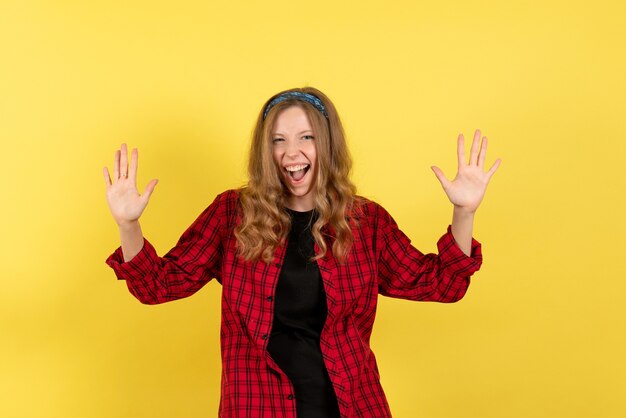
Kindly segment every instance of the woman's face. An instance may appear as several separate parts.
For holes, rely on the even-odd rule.
[[[281,111],[276,119],[271,137],[273,150],[273,157],[283,183],[290,193],[286,206],[297,211],[307,211],[314,208],[314,201],[313,188],[316,172],[316,146],[314,133],[304,110],[298,106],[291,106]]]

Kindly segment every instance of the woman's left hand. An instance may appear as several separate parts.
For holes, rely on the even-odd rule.
[[[487,147],[487,137],[483,137],[482,147],[480,143],[481,134],[480,130],[476,130],[471,148],[470,161],[466,163],[464,140],[463,133],[458,136],[458,171],[456,176],[451,182],[446,178],[441,169],[435,166],[430,166],[440,182],[450,201],[457,207],[470,213],[474,213],[480,204],[484,196],[489,180],[496,171],[502,159],[497,159],[488,172],[484,173],[484,165]]]

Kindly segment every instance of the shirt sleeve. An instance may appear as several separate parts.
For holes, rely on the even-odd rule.
[[[222,247],[225,220],[222,194],[217,197],[196,219],[181,236],[176,245],[162,257],[158,256],[153,245],[144,237],[143,249],[130,260],[124,263],[121,245],[106,259],[106,264],[112,268],[119,280],[125,280],[131,294],[144,304],[157,304],[187,297],[195,293],[208,282],[219,274],[223,252]]]
[[[438,254],[430,253],[424,254],[414,247],[409,239],[398,227],[395,221],[386,210],[379,206],[378,232],[379,240],[382,244],[379,257],[379,269],[378,285],[380,294],[391,297],[420,301],[455,302],[461,299],[465,294],[470,282],[470,276],[481,267],[482,259],[481,244],[472,237],[471,256],[467,256],[460,248],[451,232],[451,224],[437,242]]]

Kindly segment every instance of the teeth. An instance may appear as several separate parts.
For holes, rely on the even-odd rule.
[[[288,171],[293,172],[301,170],[309,166],[307,165],[309,164],[305,164],[301,165],[298,165],[286,167],[284,168]]]

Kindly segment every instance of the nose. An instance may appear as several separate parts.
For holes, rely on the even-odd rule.
[[[288,157],[296,157],[300,152],[299,142],[297,140],[295,141],[287,141],[285,153]]]

